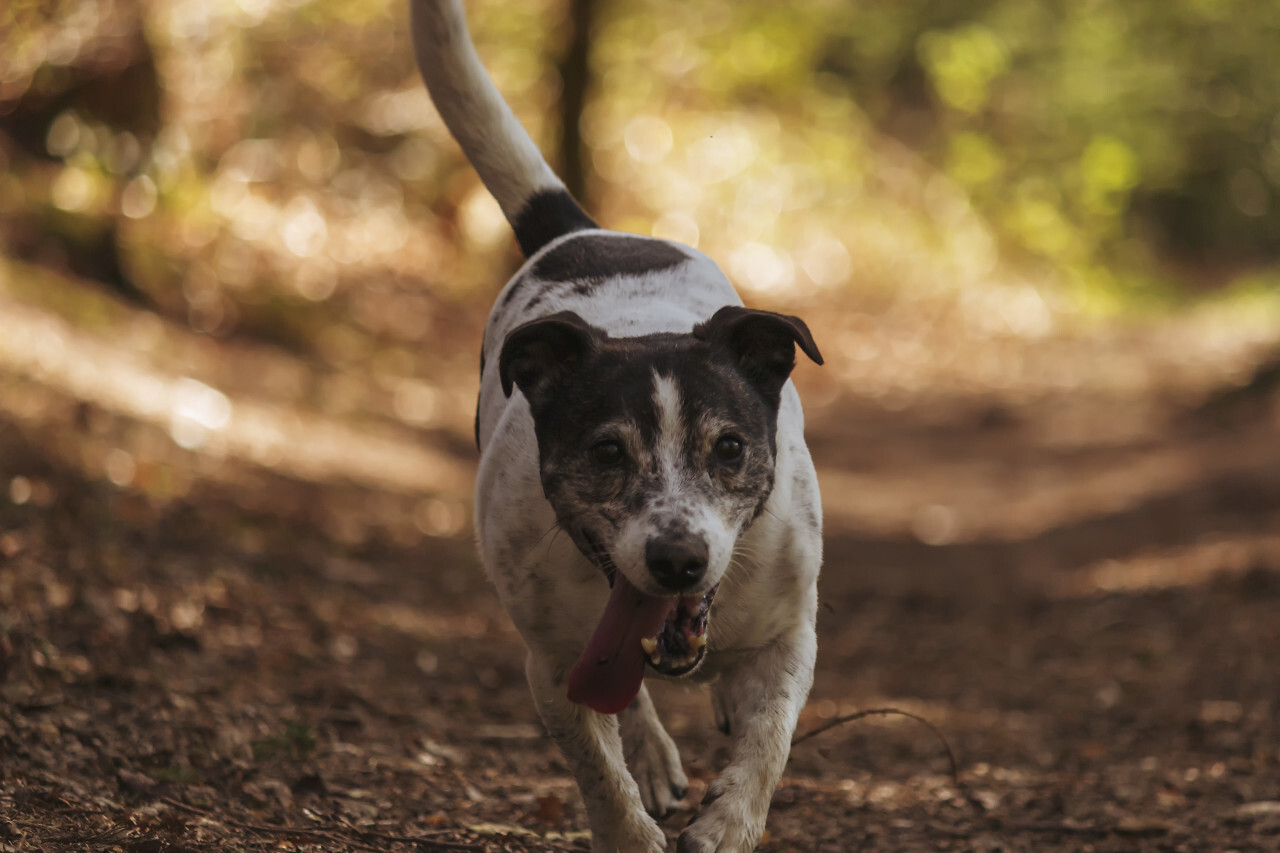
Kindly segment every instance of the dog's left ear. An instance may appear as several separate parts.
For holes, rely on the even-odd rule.
[[[745,377],[768,399],[776,405],[782,388],[795,365],[795,344],[816,364],[823,365],[823,359],[805,323],[797,317],[736,306],[727,306],[720,309],[708,320],[692,329],[695,337],[727,348]]]
[[[552,315],[527,322],[510,332],[503,343],[499,361],[499,374],[504,395],[510,397],[514,385],[518,387],[535,407],[544,395],[540,393],[578,365],[595,345],[597,331],[578,315],[569,311],[563,311]]]

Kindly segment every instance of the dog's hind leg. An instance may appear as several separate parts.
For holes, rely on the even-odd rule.
[[[527,661],[526,672],[538,711],[549,734],[555,740],[579,785],[593,830],[592,848],[595,853],[662,853],[666,847],[666,836],[644,809],[638,785],[627,770],[619,724],[615,718],[568,701],[563,677],[557,678],[554,669],[537,654],[531,653]]]
[[[662,726],[646,687],[642,686],[638,695],[631,705],[619,714],[620,729],[627,766],[638,785],[645,810],[659,819],[671,813],[687,792],[688,781],[682,769],[679,753],[674,742]]]

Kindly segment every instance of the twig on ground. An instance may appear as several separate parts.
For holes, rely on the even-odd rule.
[[[55,836],[48,840],[60,844],[114,845],[130,838],[131,831],[129,827],[114,825],[103,830],[92,832],[76,832]]]
[[[386,848],[369,846],[358,841],[345,833],[341,834],[327,830],[248,823],[214,813],[189,805],[171,797],[165,796],[159,799],[172,806],[207,819],[250,832],[262,834],[292,835],[317,839],[337,844],[345,844],[376,853],[381,853]],[[424,837],[400,836],[388,836],[367,832],[351,827],[355,834],[384,841],[411,844],[426,850],[457,851],[482,851],[484,847],[472,844],[450,842]]]
[[[921,716],[895,708],[878,708],[863,710],[835,718],[816,728],[794,738],[791,744],[792,748],[805,741],[840,725],[873,716],[902,716],[921,724],[933,733],[943,748],[948,759],[951,778],[954,786],[971,806],[980,813],[986,812],[985,807],[967,788],[961,780],[957,760],[948,740],[941,730],[929,721]]]
[[[324,830],[282,826],[269,824],[258,824],[241,821],[187,804],[168,796],[158,798],[167,804],[197,816],[243,830],[259,834],[293,835],[301,837],[316,838],[333,843],[337,842],[350,843],[364,850],[377,851],[378,849],[336,836],[332,833]]]
[[[431,837],[432,833],[426,833],[413,836],[405,836],[382,833],[361,829],[342,818],[338,818],[339,822],[351,832],[361,837],[392,843],[402,843],[420,845],[431,845],[439,849],[474,851],[484,851],[483,845],[443,841]],[[442,834],[451,830],[441,830]]]

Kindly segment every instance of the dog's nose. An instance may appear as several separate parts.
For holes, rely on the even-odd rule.
[[[708,561],[708,547],[704,541],[689,535],[671,536],[651,540],[646,544],[645,555],[647,567],[656,580],[664,586],[674,591],[686,589],[698,583],[705,573]]]

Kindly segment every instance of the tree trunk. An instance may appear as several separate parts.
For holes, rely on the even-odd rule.
[[[571,194],[588,208],[586,194],[586,161],[580,129],[580,123],[591,79],[590,60],[590,32],[596,9],[596,0],[569,0],[569,20],[570,32],[567,47],[558,66],[562,82],[560,149],[559,154],[561,177]]]

